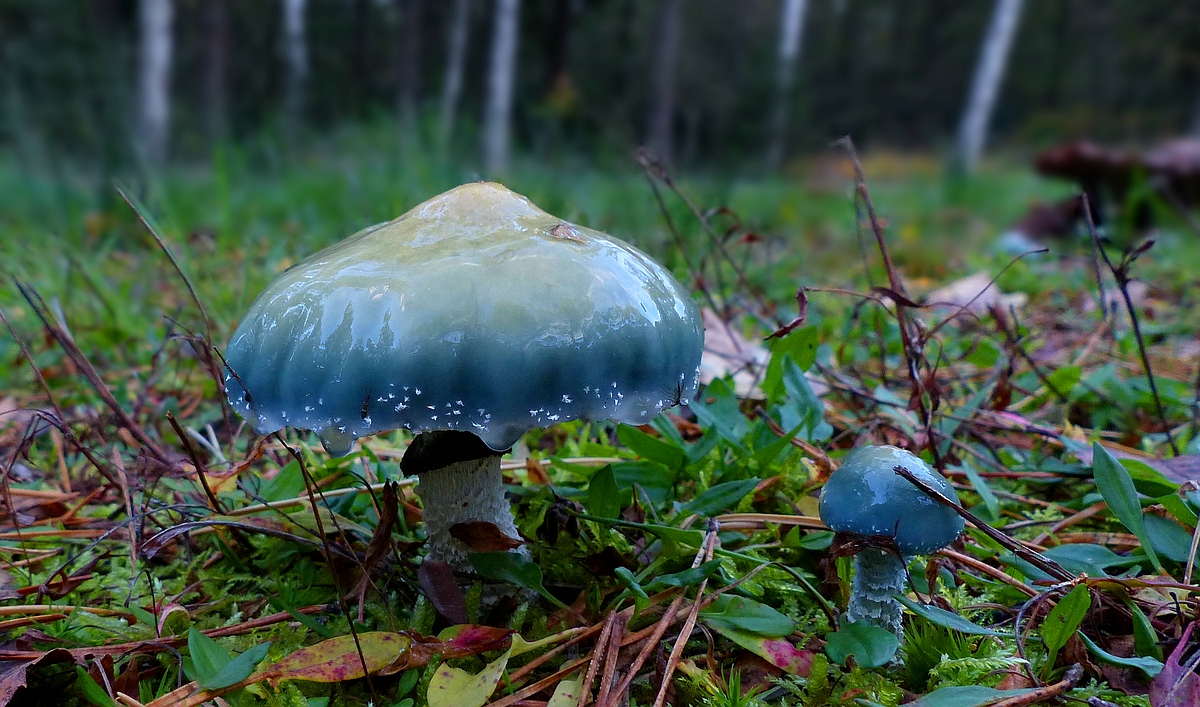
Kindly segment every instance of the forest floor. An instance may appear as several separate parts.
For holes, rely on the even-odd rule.
[[[570,163],[519,166],[505,183],[555,215],[626,238],[669,265],[709,308],[707,385],[690,410],[638,427],[578,421],[527,434],[503,465],[528,561],[485,532],[473,538],[475,573],[455,577],[422,565],[421,507],[397,462],[411,436],[402,431],[363,440],[347,458],[331,458],[303,431],[257,438],[225,406],[216,357],[257,291],[301,257],[475,176],[455,164],[413,153],[396,160],[344,135],[298,158],[231,149],[203,168],[174,170],[140,190],[78,175],[37,178],[0,161],[0,258],[6,274],[0,305],[7,327],[0,339],[0,704],[537,706],[598,705],[918,705],[945,707],[1052,704],[1193,706],[1200,703],[1195,572],[1199,502],[1200,237],[1160,203],[1158,230],[1133,234],[1118,214],[1103,243],[1084,234],[1023,258],[999,251],[999,235],[1033,202],[1069,194],[1069,186],[1039,180],[1018,164],[992,166],[970,179],[945,175],[932,158],[879,154],[865,160],[863,183],[842,151],[794,165],[786,178],[692,176],[677,184],[658,170],[601,172]],[[816,515],[821,486],[852,447],[891,443],[919,453],[954,484],[967,526],[952,546],[910,561],[902,636],[844,619],[854,563]]]

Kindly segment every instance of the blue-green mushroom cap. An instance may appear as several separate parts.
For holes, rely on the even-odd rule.
[[[853,451],[830,476],[820,496],[819,513],[826,526],[835,531],[894,538],[898,550],[905,555],[927,554],[950,544],[964,528],[963,519],[956,513],[928,496],[907,480],[894,472],[895,466],[903,466],[946,498],[958,502],[958,496],[949,482],[912,453],[892,446],[866,446]]]
[[[226,386],[231,404],[262,435],[288,426],[317,431],[331,455],[345,454],[355,438],[401,427],[418,432],[449,429],[473,432],[495,451],[509,448],[527,430],[577,418],[609,419],[642,425],[664,408],[694,396],[703,341],[702,320],[687,291],[667,271],[635,247],[603,233],[557,219],[498,183],[465,184],[423,203],[393,221],[371,227],[309,257],[281,274],[257,297],[228,344]]]

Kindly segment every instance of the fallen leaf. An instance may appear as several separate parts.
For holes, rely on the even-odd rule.
[[[18,690],[26,686],[27,673],[30,668],[37,666],[71,661],[75,660],[70,652],[64,649],[54,649],[35,659],[16,661],[0,661],[0,705],[6,705],[10,704]]]
[[[465,624],[469,621],[464,596],[453,574],[451,567],[445,561],[425,559],[418,569],[418,579],[423,592],[440,614],[453,624]]]
[[[512,538],[504,534],[495,524],[484,521],[469,521],[451,526],[450,533],[453,538],[467,545],[471,552],[502,552],[517,548],[524,544],[523,541]]]
[[[1006,311],[1011,307],[1018,308],[1024,305],[1028,297],[1022,293],[1006,294],[992,283],[992,275],[981,271],[960,279],[931,292],[925,298],[925,302],[932,307],[956,310],[964,307],[969,311],[978,315],[985,314],[992,306],[997,306]]]
[[[472,675],[461,669],[451,667],[444,663],[438,668],[430,682],[427,697],[429,707],[482,707],[494,692],[506,668],[511,652],[511,648],[496,660],[489,664],[478,674]]]

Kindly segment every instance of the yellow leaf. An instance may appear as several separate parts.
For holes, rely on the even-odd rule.
[[[511,647],[499,658],[486,666],[478,675],[472,675],[463,670],[451,667],[443,663],[438,669],[430,682],[427,698],[429,707],[482,707],[494,692],[505,669],[512,652]]]

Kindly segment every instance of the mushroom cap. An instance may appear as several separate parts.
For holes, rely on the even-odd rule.
[[[695,394],[704,328],[696,304],[669,272],[633,246],[598,231],[562,221],[497,183],[463,184],[421,204],[393,221],[371,227],[311,256],[281,274],[256,298],[227,347],[227,389],[231,404],[262,435],[290,426],[317,431],[330,454],[345,455],[355,438],[400,427],[419,432],[450,429],[473,432],[494,450],[507,449],[528,429],[585,417],[644,424],[664,407],[688,400]]]
[[[894,467],[903,466],[946,498],[958,502],[958,497],[952,486],[919,458],[906,450],[887,445],[862,447],[852,452],[830,476],[823,489],[819,504],[819,515],[831,530],[870,536],[893,537],[898,550],[904,555],[927,554],[948,545],[963,530],[964,520],[952,510],[936,502],[894,471]]]

